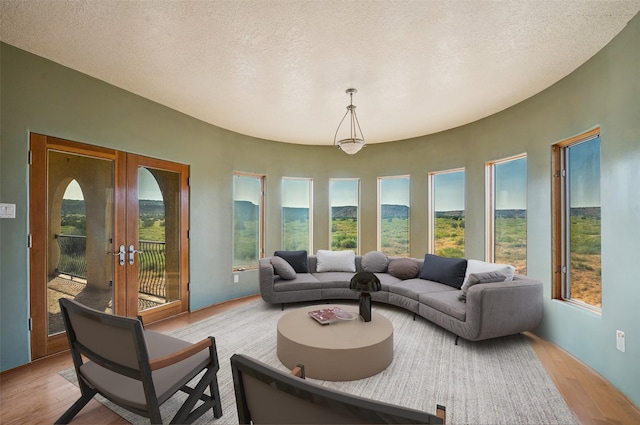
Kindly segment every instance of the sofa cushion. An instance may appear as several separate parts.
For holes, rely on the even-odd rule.
[[[446,291],[458,292],[450,286],[431,281],[426,281],[422,279],[415,278],[401,281],[388,287],[389,293],[395,293],[411,299],[418,300],[420,294],[427,293],[432,293]]]
[[[293,267],[284,259],[277,256],[271,257],[271,264],[273,265],[275,273],[279,275],[283,279],[288,280],[292,280],[296,278],[296,273]]]
[[[308,256],[306,250],[300,250],[298,251],[275,251],[274,256],[280,257],[284,259],[292,266],[296,273],[309,273],[308,262]]]
[[[459,291],[447,291],[435,293],[426,293],[419,296],[419,302],[456,319],[464,322],[466,319],[466,304],[462,302],[458,299]]]
[[[467,264],[467,259],[443,257],[431,254],[426,254],[421,272],[419,278],[439,282],[455,288],[460,289],[464,281]]]
[[[468,278],[469,274],[475,274],[489,272],[498,272],[505,275],[506,277],[505,281],[512,281],[515,271],[515,267],[507,264],[493,263],[477,260],[471,259],[467,259],[467,268],[465,274],[465,280],[464,284]]]
[[[466,303],[466,298],[468,290],[471,286],[478,284],[496,282],[502,282],[506,280],[507,276],[503,273],[494,271],[495,272],[475,273],[470,274],[461,288],[463,290],[459,296],[459,300]]]
[[[388,267],[388,273],[392,276],[402,280],[411,279],[417,277],[420,270],[419,264],[414,260],[410,258],[395,258],[390,261]]]
[[[388,291],[390,286],[402,281],[402,280],[393,276],[388,273],[376,273],[376,275],[380,281],[382,287],[382,291]]]
[[[349,289],[349,283],[354,274],[349,272],[323,272],[319,273],[315,273],[312,275],[322,283],[322,288],[344,288]]]
[[[316,272],[350,272],[354,273],[356,271],[355,260],[355,253],[350,250],[340,251],[318,250],[317,253],[317,261]]]
[[[280,278],[276,277],[274,280],[273,288],[274,292],[280,292],[295,291],[317,289],[321,289],[322,283],[311,274],[307,273],[298,273],[295,279],[291,280],[284,280]]]
[[[387,256],[383,253],[379,251],[372,251],[367,253],[363,256],[361,262],[363,272],[364,271],[375,273],[385,273],[389,264],[389,260]]]

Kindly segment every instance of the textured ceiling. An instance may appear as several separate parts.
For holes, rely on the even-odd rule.
[[[640,11],[640,0],[571,0],[459,1],[445,0],[413,1],[282,1],[270,0],[226,1],[125,1],[105,0],[83,1],[41,1],[1,0],[0,37],[4,42],[49,59],[209,123],[244,134],[272,140],[306,144],[330,144],[349,99],[344,92],[349,86],[359,89],[353,99],[367,144],[425,135],[459,126],[496,113],[537,93],[566,76],[604,47]]]

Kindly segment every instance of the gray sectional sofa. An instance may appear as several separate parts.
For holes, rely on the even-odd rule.
[[[424,259],[399,259],[388,257],[388,264],[383,267],[378,263],[376,275],[381,280],[382,290],[371,294],[373,301],[399,306],[436,324],[465,339],[475,341],[513,334],[534,329],[541,323],[543,304],[542,296],[543,290],[541,281],[525,276],[512,273],[508,281],[482,283],[493,279],[487,279],[487,273],[470,273],[473,269],[481,271],[492,264],[470,259],[462,289],[436,281],[413,276],[415,270],[403,274],[396,271],[401,263],[419,271],[424,269]],[[262,299],[271,304],[316,301],[357,299],[359,294],[349,289],[349,282],[356,271],[374,271],[371,266],[363,268],[363,256],[354,256],[354,266],[346,271],[334,271],[330,268],[318,266],[318,256],[308,255],[306,268],[302,265],[302,273],[296,272],[286,263],[287,271],[281,267],[282,258],[272,257],[259,259],[259,284]],[[466,295],[466,302],[462,298],[463,291]],[[474,281],[482,284],[468,285]],[[382,253],[377,253],[378,261]]]

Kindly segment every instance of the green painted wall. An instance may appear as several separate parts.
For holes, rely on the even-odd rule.
[[[376,249],[376,177],[410,174],[412,184],[411,255],[421,258],[427,250],[427,172],[466,167],[466,256],[484,259],[484,162],[526,152],[528,157],[528,273],[545,283],[545,314],[539,333],[594,368],[640,406],[640,377],[640,287],[635,278],[640,272],[637,242],[640,238],[640,138],[640,17],[636,16],[617,38],[574,73],[543,92],[514,107],[477,122],[445,132],[409,140],[371,145],[352,158],[331,147],[301,146],[255,139],[217,128],[8,45],[1,44],[1,123],[0,202],[17,203],[17,219],[0,219],[1,365],[2,371],[29,362],[28,301],[28,175],[27,156],[29,131],[190,164],[191,173],[191,264],[192,310],[257,292],[256,271],[241,272],[240,284],[233,284],[231,267],[232,171],[237,170],[267,175],[267,254],[280,247],[280,186],[281,176],[314,178],[314,250],[329,248],[328,178],[333,177],[359,177],[361,181],[361,252]],[[603,315],[597,315],[551,300],[551,144],[600,125],[602,130],[602,215]],[[615,350],[615,329],[626,331],[626,354]]]

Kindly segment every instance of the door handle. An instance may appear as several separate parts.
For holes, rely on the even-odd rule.
[[[119,250],[115,252],[111,253],[114,256],[119,256],[119,264],[120,266],[124,266],[125,264],[125,245],[120,245]]]
[[[132,265],[134,264],[134,254],[136,253],[140,253],[144,252],[141,250],[137,250],[135,249],[133,244],[132,243],[129,247],[129,264]]]

